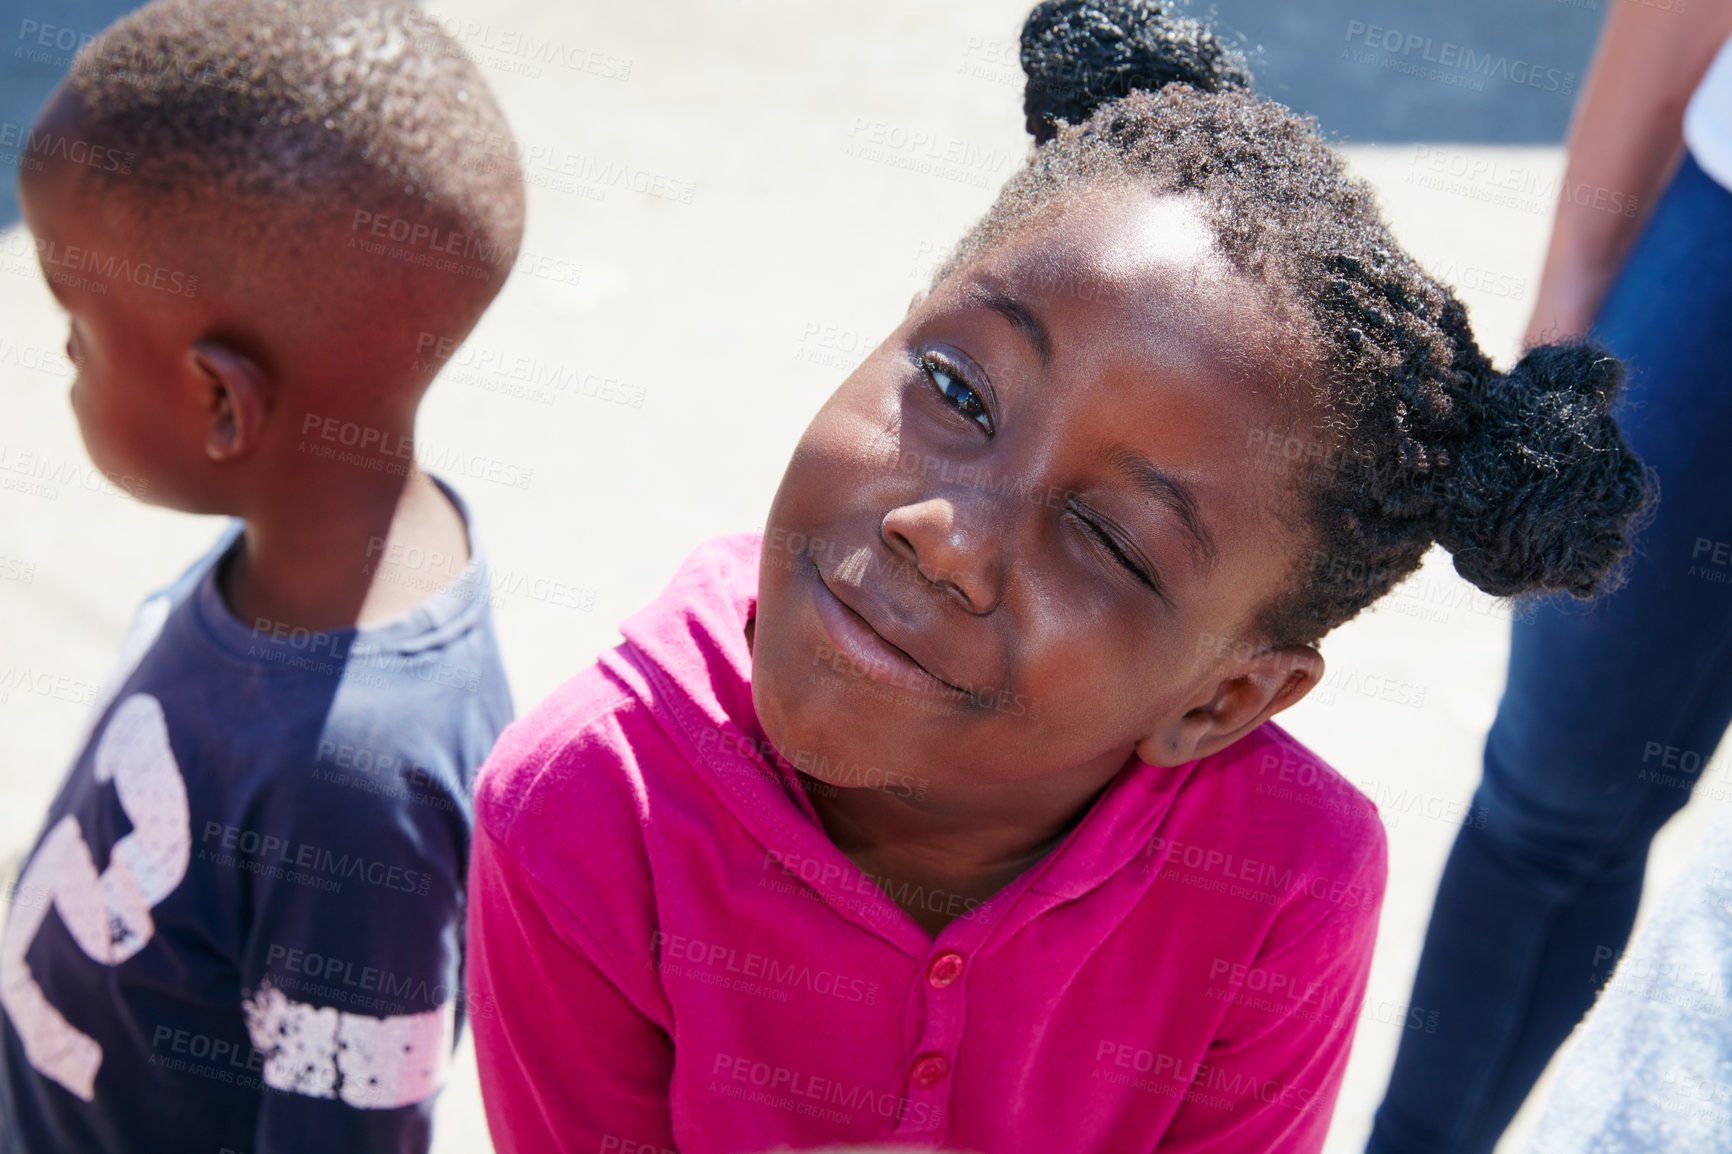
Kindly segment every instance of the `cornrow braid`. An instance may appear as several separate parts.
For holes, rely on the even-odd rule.
[[[1022,32],[1029,126],[1041,143],[935,275],[935,284],[993,247],[1042,209],[1085,190],[1124,187],[1196,199],[1214,229],[1219,252],[1237,269],[1300,307],[1312,380],[1303,406],[1315,426],[1294,480],[1296,515],[1308,545],[1285,590],[1266,606],[1254,626],[1270,644],[1312,643],[1374,602],[1414,569],[1435,541],[1451,551],[1461,576],[1493,595],[1559,591],[1586,597],[1614,583],[1647,491],[1646,474],[1610,414],[1623,379],[1619,362],[1589,344],[1536,348],[1505,375],[1479,350],[1460,300],[1399,247],[1380,217],[1369,185],[1352,177],[1311,120],[1251,92],[1243,64],[1201,25],[1169,19],[1152,0],[1048,0],[1034,8]]]

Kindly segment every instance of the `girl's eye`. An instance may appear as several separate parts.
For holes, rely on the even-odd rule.
[[[1115,559],[1120,565],[1142,584],[1164,598],[1159,582],[1130,558],[1105,530],[1086,517],[1079,514],[1075,514],[1082,525]]]
[[[948,405],[976,422],[990,435],[994,432],[990,415],[980,395],[947,366],[931,358],[922,358],[922,366],[935,388]]]

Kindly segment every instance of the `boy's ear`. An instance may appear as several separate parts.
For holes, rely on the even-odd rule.
[[[1160,766],[1175,766],[1219,751],[1301,699],[1322,680],[1325,664],[1319,651],[1308,644],[1263,650],[1243,660],[1234,658],[1206,697],[1160,731],[1139,742],[1135,753],[1145,763]]]
[[[269,404],[268,380],[254,359],[218,339],[197,342],[188,352],[193,371],[203,380],[209,400],[209,419],[205,448],[207,457],[215,462],[234,460],[250,452],[256,447]]]

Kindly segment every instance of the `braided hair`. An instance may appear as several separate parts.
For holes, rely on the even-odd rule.
[[[1648,489],[1646,473],[1610,414],[1624,377],[1619,361],[1597,347],[1578,343],[1535,348],[1507,373],[1498,372],[1475,342],[1463,304],[1399,246],[1377,212],[1373,192],[1322,139],[1315,122],[1253,92],[1244,62],[1204,26],[1167,15],[1154,0],[1044,0],[1029,14],[1021,37],[1027,122],[1038,146],[934,276],[935,284],[990,249],[1045,207],[1085,189],[1127,187],[1197,200],[1214,231],[1217,249],[1241,273],[1266,286],[1302,316],[1310,390],[1302,405],[1310,420],[1293,467],[1293,516],[1307,544],[1284,589],[1262,611],[1253,627],[1270,645],[1308,644],[1360,613],[1416,568],[1433,541],[1444,545],[1462,577],[1494,596],[1550,591],[1589,597],[1615,583]]]

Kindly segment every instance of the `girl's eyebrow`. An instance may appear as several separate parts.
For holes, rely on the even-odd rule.
[[[1031,310],[1002,291],[979,283],[974,283],[965,287],[964,295],[971,303],[989,308],[1008,320],[1027,340],[1040,358],[1043,369],[1050,365],[1052,350],[1050,338],[1044,326]]]
[[[1110,451],[1109,460],[1115,468],[1131,480],[1138,490],[1164,506],[1174,515],[1185,532],[1186,546],[1194,567],[1206,573],[1213,568],[1218,556],[1215,541],[1202,517],[1194,494],[1188,487],[1130,446],[1118,444]]]
[[[1215,539],[1201,516],[1199,504],[1190,488],[1130,446],[1120,443],[1108,452],[1112,465],[1140,491],[1169,510],[1184,530],[1186,548],[1194,568],[1206,574],[1214,567],[1218,554]],[[974,281],[963,288],[963,295],[971,303],[991,309],[1005,318],[1025,337],[1041,359],[1043,368],[1050,365],[1052,349],[1048,332],[1034,312],[1001,289]]]

